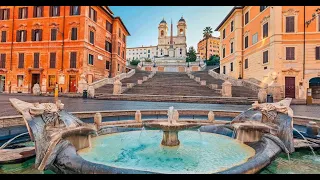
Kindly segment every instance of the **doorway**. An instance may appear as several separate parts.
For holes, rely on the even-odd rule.
[[[295,98],[295,77],[285,77],[285,98]]]
[[[312,90],[312,98],[315,99],[320,99],[320,77],[316,77],[311,79],[310,78],[309,85],[309,86]]]
[[[69,78],[69,92],[76,92],[76,76],[74,75],[70,75]]]
[[[31,93],[33,93],[33,90],[34,84],[38,83],[40,87],[40,74],[32,74],[31,87]]]
[[[4,92],[5,90],[5,76],[1,75],[0,76],[0,93]]]

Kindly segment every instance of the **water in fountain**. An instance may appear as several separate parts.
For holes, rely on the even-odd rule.
[[[200,139],[201,144],[203,144],[203,140],[202,135],[199,127],[198,132]]]
[[[232,138],[236,139],[234,138],[236,138],[236,134],[237,132],[235,127],[233,131]]]
[[[145,127],[142,127],[141,132],[140,132],[138,141],[141,143],[140,139],[143,132],[145,132]]]
[[[17,138],[22,136],[28,134],[28,132],[24,132],[26,133],[22,133],[14,137],[5,143],[0,147],[0,149],[3,149],[7,146],[14,140]]]
[[[316,155],[312,147],[309,142],[300,132],[301,131],[299,131],[295,128],[292,129],[297,132],[304,140],[308,145],[312,152],[314,156],[315,158],[316,156]]]

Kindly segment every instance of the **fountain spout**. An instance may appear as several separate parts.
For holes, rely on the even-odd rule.
[[[169,107],[169,108],[167,116],[168,114],[168,122],[169,124],[173,124],[173,122],[174,116],[173,118],[174,114],[174,107],[173,106]]]

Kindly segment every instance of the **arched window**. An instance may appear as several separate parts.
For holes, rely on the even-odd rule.
[[[182,28],[181,30],[180,28],[180,34],[183,34],[184,33]]]
[[[161,36],[164,36],[164,32],[165,31],[161,30]]]
[[[160,49],[160,54],[163,55],[163,51],[164,50]]]
[[[182,49],[180,47],[180,54],[182,54]]]

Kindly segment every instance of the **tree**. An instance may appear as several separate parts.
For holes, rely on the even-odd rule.
[[[207,54],[208,44],[208,40],[211,36],[212,38],[212,33],[213,33],[212,29],[209,25],[208,27],[205,27],[203,31],[203,36],[205,40],[206,38],[206,54],[205,52],[206,56],[205,58],[207,61]]]
[[[206,61],[207,66],[219,65],[220,63],[220,57],[218,55],[214,55],[212,56],[211,56],[207,62]]]
[[[190,47],[189,48],[189,49],[187,53],[186,63],[187,62],[192,62],[196,61],[197,56],[196,58],[196,52],[193,46],[192,46]]]

